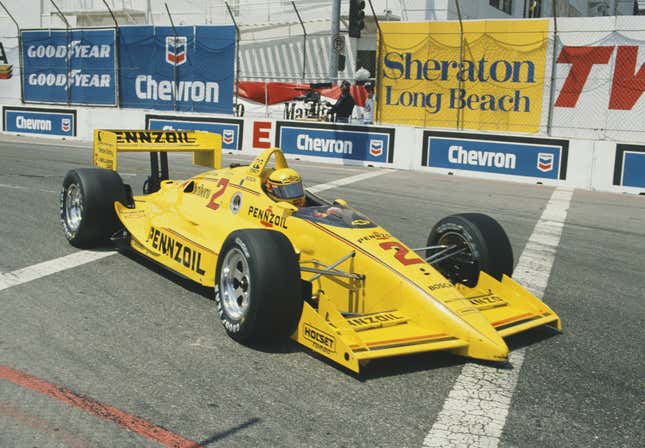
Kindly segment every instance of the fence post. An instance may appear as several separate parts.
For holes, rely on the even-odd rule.
[[[69,80],[70,72],[71,68],[70,66],[71,62],[70,53],[70,29],[69,23],[62,12],[53,0],[50,1],[57,11],[59,15],[64,22],[66,26],[67,47],[66,60],[66,67],[67,87],[66,91],[67,97],[67,105],[69,106],[71,102],[71,88]]]
[[[303,31],[303,55],[302,78],[302,82],[304,82],[306,75],[306,60],[307,54],[306,50],[307,38],[307,33],[303,22],[294,1],[291,2],[291,3],[295,12],[297,16]]]
[[[115,106],[120,108],[120,69],[119,50],[120,32],[120,28],[116,18],[113,12],[108,4],[106,0],[102,0],[105,6],[109,12],[114,22],[115,26],[115,43],[114,47],[115,57],[115,71],[114,75],[115,77],[115,92],[116,96],[115,101]]]
[[[177,80],[177,40],[178,36],[176,30],[173,19],[168,7],[167,3],[164,3],[172,28],[174,37],[174,48],[175,54],[173,68],[173,86],[172,90],[173,98],[173,111],[177,111],[176,104]],[[188,52],[187,44],[185,51]]]
[[[340,10],[341,0],[332,0],[331,34],[329,59],[328,76],[330,80],[334,80],[338,79],[338,55],[341,53],[335,49],[337,44],[336,43],[340,38]]]
[[[552,52],[552,61],[550,85],[547,126],[547,135],[552,136],[552,127],[553,113],[555,90],[557,63],[557,54],[556,56],[558,33],[556,4],[555,0],[552,0],[553,17],[554,25],[554,30]]]
[[[460,8],[460,4],[459,0],[455,0],[456,4],[460,30],[460,43],[459,66],[463,68],[464,46],[464,35],[462,17]],[[463,112],[464,108],[458,108],[457,112],[457,116],[456,129],[463,129]],[[458,76],[458,87],[460,94],[463,87],[463,77]]]
[[[266,80],[264,82],[264,93],[265,113],[265,117],[268,118],[269,116],[268,94],[268,84]]]
[[[19,58],[20,80],[20,85],[21,101],[24,105],[23,75],[22,58],[22,52],[21,31],[20,26],[16,20],[10,12],[0,0],[0,5],[4,10],[15,25],[17,29],[18,44]]]
[[[224,2],[226,6],[233,23],[236,30],[236,41],[235,58],[236,70],[234,84],[235,82],[235,104],[239,103],[239,80],[240,64],[239,55],[240,31],[237,23],[228,2]]]
[[[384,36],[382,32],[378,18],[376,14],[371,0],[368,0],[372,14],[374,18],[377,29],[377,36],[378,46],[376,58],[375,71],[374,75],[375,79],[375,83],[379,81],[380,73],[381,70],[379,62],[382,52],[382,45]],[[374,112],[374,122],[376,123],[380,114],[381,102],[376,97],[375,102],[376,106]],[[375,93],[380,91],[377,90],[375,85],[373,90]],[[380,82],[379,84],[379,90],[380,88]]]

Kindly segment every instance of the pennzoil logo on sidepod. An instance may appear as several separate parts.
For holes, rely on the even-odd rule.
[[[188,143],[193,143],[197,140],[193,137],[189,137],[188,132],[182,131],[114,131],[117,138],[117,143],[152,143],[165,144]]]
[[[201,266],[202,254],[200,251],[190,247],[164,232],[151,226],[147,237],[146,242],[150,242],[151,247],[159,251],[180,265],[195,272],[200,275],[204,275],[205,273]]]
[[[307,323],[304,323],[303,334],[304,338],[310,342],[318,349],[327,353],[331,353],[336,352],[336,342],[335,337],[325,332],[315,328]]]

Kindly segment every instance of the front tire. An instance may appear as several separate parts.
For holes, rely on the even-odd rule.
[[[113,208],[116,201],[126,204],[126,189],[118,173],[110,170],[98,168],[71,169],[66,175],[63,182],[63,189],[61,193],[59,213],[66,239],[74,246],[85,248],[93,246],[105,241],[122,226]]]
[[[450,257],[433,265],[446,277],[454,283],[462,283],[471,288],[477,285],[480,270],[501,281],[503,275],[511,276],[513,269],[513,253],[507,234],[499,223],[488,215],[477,213],[465,213],[448,216],[442,219],[432,228],[427,242],[427,246],[454,246],[459,250],[463,250],[461,254]],[[432,254],[428,250],[427,257]]]
[[[220,252],[217,265],[215,298],[219,317],[227,333],[234,339],[241,342],[275,341],[286,338],[295,330],[302,311],[303,303],[298,259],[290,242],[286,236],[279,232],[261,229],[247,229],[232,232],[224,243]]]

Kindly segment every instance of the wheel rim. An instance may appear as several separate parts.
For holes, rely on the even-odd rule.
[[[234,320],[239,320],[244,317],[248,310],[250,302],[249,300],[251,288],[249,267],[246,259],[242,252],[237,248],[233,248],[227,253],[221,266],[220,285],[221,302],[224,309],[228,316]]]
[[[81,223],[83,210],[83,196],[80,187],[76,184],[71,184],[67,190],[65,204],[65,216],[68,227],[73,232],[77,231]]]
[[[456,249],[464,249],[464,251],[458,255],[446,259],[438,263],[438,268],[442,271],[447,273],[452,272],[459,272],[463,271],[466,264],[470,262],[478,262],[478,261],[473,254],[473,246],[460,233],[450,231],[443,234],[439,239],[438,244],[448,246],[455,246]]]

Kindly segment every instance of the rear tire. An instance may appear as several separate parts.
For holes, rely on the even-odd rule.
[[[99,168],[70,169],[63,180],[63,188],[60,198],[60,217],[65,236],[72,245],[84,248],[91,247],[105,241],[122,226],[115,212],[114,205],[116,201],[126,204],[126,189],[118,173],[110,170]]]
[[[477,213],[466,213],[448,216],[442,219],[434,226],[428,238],[427,246],[444,245],[455,245],[466,250],[463,253],[439,262],[434,265],[440,272],[454,283],[459,282],[471,287],[476,286],[479,275],[479,271],[483,271],[500,281],[503,275],[511,276],[513,269],[513,253],[507,234],[499,223],[488,215]],[[430,255],[429,250],[426,256]]]
[[[216,272],[215,298],[219,317],[229,336],[240,342],[276,341],[288,337],[295,329],[302,313],[303,301],[298,259],[288,238],[280,232],[261,229],[246,229],[232,232],[224,243],[219,255]]]

